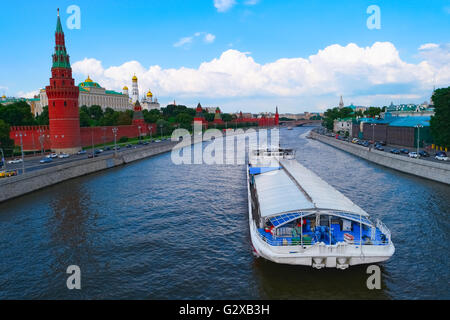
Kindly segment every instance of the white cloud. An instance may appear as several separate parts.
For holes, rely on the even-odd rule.
[[[177,42],[174,44],[174,47],[180,47],[185,45],[188,44],[192,43],[193,39],[193,37],[185,37],[183,38],[182,38]]]
[[[30,99],[34,98],[34,96],[39,95],[40,90],[36,90],[28,92],[19,91],[17,94],[18,97]]]
[[[246,5],[255,5],[259,3],[261,1],[259,0],[247,0],[243,3]]]
[[[232,8],[236,3],[236,1],[234,0],[214,0],[214,5],[218,12],[225,12]]]
[[[181,38],[181,39],[172,46],[177,47],[182,47],[186,48],[191,44],[193,43],[195,39],[204,35],[204,39],[203,37],[204,42],[209,44],[214,42],[216,37],[216,36],[210,33],[202,32],[197,32],[190,36]]]
[[[428,44],[424,44],[419,47],[419,50],[423,50],[434,49],[439,47],[439,45],[434,43],[426,43]]]
[[[306,58],[284,58],[264,64],[257,63],[250,54],[231,49],[222,53],[220,57],[201,63],[198,68],[162,69],[158,64],[147,69],[135,60],[119,66],[114,66],[104,69],[100,61],[93,59],[85,59],[73,64],[74,73],[96,75],[95,81],[108,88],[119,90],[125,85],[129,85],[133,73],[137,74],[142,92],[150,88],[157,96],[180,99],[224,101],[224,104],[232,105],[242,101],[263,101],[275,105],[279,101],[285,101],[291,105],[313,106],[317,108],[337,104],[338,98],[343,93],[347,102],[362,103],[367,100],[367,104],[390,103],[391,99],[422,97],[429,93],[434,84],[447,87],[450,83],[450,45],[428,46],[427,50],[419,50],[420,62],[416,64],[406,62],[401,59],[398,51],[391,42],[377,42],[369,47],[360,47],[352,43],[345,46],[333,44]]]
[[[213,43],[216,37],[215,35],[209,33],[205,35],[204,40],[207,43]]]

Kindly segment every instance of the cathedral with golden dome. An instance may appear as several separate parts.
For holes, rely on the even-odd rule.
[[[143,110],[160,110],[160,105],[157,98],[154,98],[153,94],[150,89],[148,91],[144,97],[140,100],[140,104]],[[132,93],[130,98],[130,102],[133,106],[140,99],[138,82],[138,78],[135,74],[132,79]],[[129,95],[128,94],[128,87],[125,86],[123,89],[123,94]]]

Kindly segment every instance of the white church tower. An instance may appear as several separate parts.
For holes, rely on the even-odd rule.
[[[135,74],[132,79],[132,102],[133,104],[139,101],[139,94],[138,83],[138,79]]]

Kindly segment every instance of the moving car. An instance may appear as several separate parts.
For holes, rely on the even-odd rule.
[[[437,153],[436,152],[435,158],[436,160],[443,161],[448,161],[448,157],[446,153],[441,151]]]
[[[380,144],[376,144],[374,148],[377,150],[382,151],[384,151],[384,149]]]
[[[51,159],[56,158],[59,156],[55,153],[53,153],[49,155],[48,154],[47,158],[53,158]]]
[[[393,149],[389,151],[391,152],[390,153],[396,154],[400,154],[400,151],[397,149]]]
[[[88,156],[88,158],[93,158],[98,157],[98,155],[94,153],[95,154],[89,153]]]
[[[47,157],[40,160],[40,163],[43,164],[51,163],[53,161],[51,157],[50,159],[47,155]]]
[[[417,153],[418,152],[410,152],[408,155],[408,157],[413,158],[418,158],[419,157]]]
[[[407,154],[409,154],[409,150],[407,149],[400,149],[400,153]]]
[[[427,151],[423,150],[421,150],[420,152],[419,150],[419,155],[422,157],[430,157],[430,155]]]
[[[132,148],[132,146],[133,145],[129,144],[125,147],[128,148]]]
[[[58,155],[58,158],[62,159],[65,158],[69,158],[69,155],[65,153],[62,153]]]
[[[86,150],[81,150],[76,154],[81,155],[82,155],[87,153]]]
[[[16,170],[10,170],[6,171],[1,171],[0,174],[0,178],[4,178],[9,177],[16,176],[18,175],[18,171]]]
[[[15,160],[11,160],[6,163],[10,164],[18,164],[23,162],[23,160],[21,159],[13,159]]]
[[[359,140],[356,138],[354,138],[351,142],[355,144],[358,143]]]

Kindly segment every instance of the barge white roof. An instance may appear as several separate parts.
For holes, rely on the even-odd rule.
[[[309,196],[312,200],[316,208],[342,211],[356,214],[364,216],[368,216],[368,214],[361,208],[354,203],[340,192],[323,180],[313,172],[303,166],[295,160],[281,160],[280,162],[282,165],[297,182],[300,186]]]
[[[363,216],[369,216],[365,211],[314,173],[303,166],[295,160],[280,160],[280,164],[285,169],[277,171],[265,173],[255,176],[255,181],[262,218],[284,213],[297,211],[318,209],[319,210],[327,210],[351,213]]]
[[[314,205],[298,187],[287,174],[284,170],[278,170],[261,174],[255,176],[255,181],[261,215],[263,217],[267,217],[283,213],[301,210],[314,209]]]

